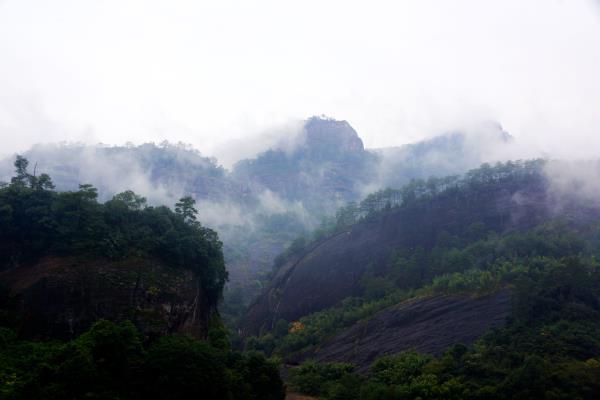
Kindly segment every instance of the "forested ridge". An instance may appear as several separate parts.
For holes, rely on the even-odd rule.
[[[359,204],[351,204],[341,209],[334,218],[325,221],[311,236],[298,237],[282,255],[275,259],[272,281],[246,316],[243,326],[256,333],[265,321],[272,327],[278,318],[293,320],[309,312],[332,306],[347,297],[356,294],[358,279],[369,270],[378,271],[389,268],[391,253],[406,248],[421,248],[426,254],[434,247],[439,236],[465,236],[491,231],[499,234],[506,230],[527,229],[554,218],[554,204],[566,200],[564,209],[567,214],[574,210],[583,210],[578,219],[589,217],[581,202],[560,198],[555,201],[551,197],[543,170],[545,161],[510,162],[494,166],[484,165],[462,177],[432,178],[426,181],[417,180],[398,190],[387,189],[369,196]],[[317,289],[324,285],[328,287],[327,291]]]
[[[463,176],[455,175],[443,177],[437,177],[433,176],[427,179],[413,179],[407,184],[398,189],[388,188],[377,191],[368,195],[359,202],[351,202],[337,210],[335,215],[322,218],[321,224],[309,237],[299,236],[275,261],[276,268],[283,264],[288,256],[300,253],[311,244],[325,240],[331,236],[349,229],[357,223],[380,218],[387,212],[400,208],[409,208],[435,199],[439,200],[444,198],[453,197],[465,199],[474,198],[491,187],[504,186],[508,189],[512,187],[523,187],[528,186],[545,188],[546,182],[542,171],[547,160],[540,159],[510,162],[493,164],[484,163],[481,167],[469,171]]]
[[[90,184],[81,184],[78,191],[55,192],[50,176],[43,174],[37,177],[28,172],[28,160],[19,156],[15,163],[16,175],[9,184],[0,190],[0,270],[20,267],[31,263],[42,256],[57,255],[99,257],[115,260],[133,258],[156,257],[175,268],[189,269],[199,276],[205,291],[211,302],[215,304],[221,295],[227,276],[221,249],[222,245],[215,231],[202,226],[196,219],[196,212],[193,199],[189,197],[182,198],[175,206],[175,212],[165,206],[154,207],[146,204],[146,199],[129,190],[118,194],[105,203],[98,202],[98,190]]]
[[[259,353],[241,353],[230,349],[225,329],[215,309],[227,278],[220,242],[216,232],[203,226],[197,220],[194,199],[185,197],[175,204],[175,212],[164,206],[156,207],[148,206],[144,198],[130,191],[119,193],[106,203],[99,203],[97,190],[90,184],[80,185],[79,191],[55,192],[51,177],[45,174],[30,173],[26,158],[16,157],[14,178],[0,189],[0,384],[0,398],[5,399],[117,399],[185,399],[200,396],[213,399],[283,399],[284,390],[276,365]],[[192,303],[191,313],[205,313],[209,319],[208,333],[203,341],[181,332],[150,336],[127,320],[113,321],[99,320],[83,333],[69,340],[29,340],[22,337],[23,321],[31,318],[33,304],[27,293],[20,294],[3,279],[16,271],[25,277],[40,261],[49,257],[53,259],[75,259],[74,269],[97,269],[99,265],[112,265],[99,270],[97,279],[118,279],[113,284],[124,286],[123,276],[133,279],[136,293],[143,277],[136,270],[140,268],[161,274],[153,281],[172,279],[166,269],[156,269],[153,260],[169,269],[189,271],[201,288]],[[142,289],[141,296],[151,303],[162,295],[159,285]],[[58,274],[58,279],[68,279],[51,269],[36,285],[44,290],[47,280]],[[102,301],[124,307],[132,302],[108,297]],[[64,307],[64,298],[48,298],[49,307]],[[123,315],[134,315],[147,311],[134,308]],[[61,297],[75,299],[70,293],[60,292]],[[116,276],[110,268],[124,269]],[[158,302],[156,308],[172,306]],[[178,274],[175,279],[180,281],[185,275]]]

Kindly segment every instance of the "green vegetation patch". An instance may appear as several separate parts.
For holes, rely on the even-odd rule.
[[[514,310],[505,327],[493,330],[470,348],[459,344],[447,350],[443,356],[435,357],[411,352],[380,358],[371,367],[370,375],[357,375],[351,365],[305,363],[292,371],[291,385],[296,389],[307,394],[319,395],[321,399],[380,400],[399,399],[596,399],[600,393],[600,266],[595,260],[576,257],[560,258],[534,258],[515,282],[516,302]]]
[[[221,295],[227,276],[222,253],[222,244],[213,230],[203,227],[197,220],[192,197],[184,197],[175,206],[175,212],[164,206],[157,207],[147,206],[145,198],[128,191],[116,195],[105,203],[99,203],[97,191],[91,184],[80,185],[79,191],[55,193],[51,178],[45,174],[35,176],[28,173],[28,161],[18,155],[15,164],[15,175],[10,184],[0,188],[0,270],[34,263],[42,257],[48,255],[77,257],[91,260],[99,258],[115,261],[156,259],[174,268],[190,270],[199,277],[208,301],[215,304]]]
[[[86,332],[71,342],[63,343],[18,341],[14,332],[4,328],[0,329],[0,395],[2,399],[121,399],[125,400],[144,399],[186,399],[200,397],[209,399],[280,400],[284,398],[284,388],[275,364],[260,354],[254,353],[243,354],[216,347],[207,342],[199,341],[184,335],[165,336],[150,343],[143,343],[141,333],[129,322],[118,324],[107,321],[99,321]]]

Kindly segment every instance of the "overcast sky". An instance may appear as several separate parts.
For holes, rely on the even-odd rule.
[[[288,126],[291,121],[322,114],[350,121],[370,148],[401,144],[483,120],[496,120],[527,146],[556,155],[598,156],[600,145],[600,5],[596,0],[348,1],[258,1],[0,0],[0,155],[20,151],[37,142],[80,141],[116,144],[166,140],[190,142],[207,155],[227,153],[229,140],[237,141]]]

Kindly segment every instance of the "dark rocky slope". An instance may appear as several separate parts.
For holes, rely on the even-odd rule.
[[[364,371],[379,357],[410,350],[437,355],[456,343],[471,344],[491,328],[502,326],[510,310],[510,293],[507,289],[482,297],[448,296],[440,296],[410,300],[388,308],[379,312],[369,319],[359,322],[338,334],[315,349],[301,355],[300,360],[309,358],[321,362],[347,362],[357,365],[360,371]]]
[[[500,233],[531,228],[551,218],[560,217],[573,221],[586,220],[594,213],[598,215],[597,210],[587,210],[575,198],[558,197],[547,190],[547,183],[543,175],[535,173],[531,176],[476,184],[472,182],[459,190],[448,190],[427,200],[419,201],[381,213],[354,225],[349,229],[311,246],[298,256],[291,258],[279,269],[271,283],[248,311],[244,324],[245,334],[256,334],[272,328],[279,319],[292,321],[319,310],[337,305],[343,298],[361,295],[360,280],[367,271],[382,276],[390,267],[391,253],[398,248],[411,249],[421,247],[426,251],[431,248],[441,233],[462,236],[467,235],[472,223],[482,223],[486,229]]]
[[[185,332],[201,338],[206,336],[210,319],[216,312],[215,305],[205,304],[200,283],[191,271],[168,267],[158,260],[134,260],[110,261],[86,258],[46,257],[32,265],[5,270],[0,273],[0,280],[10,292],[13,309],[20,317],[18,323],[19,333],[26,338],[51,338],[70,339],[84,332],[98,319],[106,319],[115,321],[130,320],[147,336],[156,336],[174,332]]]

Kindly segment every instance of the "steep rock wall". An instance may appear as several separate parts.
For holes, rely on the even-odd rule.
[[[9,289],[18,318],[18,326],[21,336],[28,338],[46,338],[69,339],[85,331],[91,324],[99,319],[107,319],[115,321],[130,320],[147,336],[155,336],[173,332],[186,332],[201,338],[206,337],[209,321],[216,312],[216,305],[209,303],[203,294],[199,280],[189,271],[173,269],[155,260],[131,260],[116,262],[75,258],[46,257],[33,265],[19,267],[0,273],[0,281]]]

